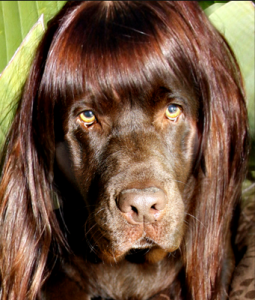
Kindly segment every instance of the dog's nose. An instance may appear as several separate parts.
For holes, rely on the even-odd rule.
[[[166,206],[167,200],[166,196],[163,190],[155,187],[143,189],[131,189],[123,190],[120,194],[118,201],[118,206],[120,210],[124,215],[128,222],[132,224],[140,223],[144,222],[145,223],[153,223],[159,220],[164,213],[163,211]]]

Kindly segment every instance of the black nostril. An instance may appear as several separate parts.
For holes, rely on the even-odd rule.
[[[150,207],[155,210],[156,210],[156,208],[155,204]]]
[[[128,189],[121,192],[117,204],[120,210],[124,215],[130,223],[142,223],[140,222],[148,223],[152,223],[157,221],[163,215],[163,211],[165,207],[167,202],[167,198],[163,190],[158,188],[152,187],[151,188],[141,189]]]
[[[138,212],[137,208],[131,205],[131,207],[132,211],[136,213],[137,215],[138,213]]]

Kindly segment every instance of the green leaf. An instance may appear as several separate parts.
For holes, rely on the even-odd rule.
[[[66,1],[0,1],[0,71],[7,65],[0,75],[0,89],[1,93],[0,106],[0,147],[5,137],[7,131],[12,120],[16,105],[29,71],[30,66],[37,46],[44,30],[44,24],[57,13]],[[39,21],[38,19],[41,14]]]
[[[247,102],[249,119],[251,140],[252,144],[250,160],[250,168],[255,170],[255,86],[255,37],[254,33],[255,29],[255,10],[254,3],[250,1],[231,1],[226,4],[213,11],[209,16],[209,18],[215,27],[224,35],[234,52],[241,69],[244,81],[247,97]]]
[[[15,111],[16,105],[18,100],[27,76],[29,71],[30,66],[34,56],[35,50],[39,42],[44,31],[43,15],[41,16],[37,23],[34,25],[24,40],[7,66],[2,73],[0,79],[0,89],[1,93],[0,106],[1,115],[0,124],[0,146],[3,141],[12,119]]]
[[[224,3],[214,3],[214,4],[206,8],[204,11],[207,16],[209,16],[214,12],[224,5],[226,4]]]
[[[199,1],[200,8],[201,7],[204,11],[206,9],[215,3],[215,1]]]
[[[36,22],[41,14],[44,14],[44,21],[47,23],[49,19],[53,17],[56,13],[63,5],[67,1],[0,1],[0,73],[10,60],[21,43],[28,33],[29,31]]]
[[[218,3],[220,4],[224,4],[228,2],[229,1],[198,1],[199,4],[202,9],[205,10],[210,7],[217,3],[218,5]]]

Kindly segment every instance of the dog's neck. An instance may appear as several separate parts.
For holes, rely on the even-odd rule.
[[[93,299],[99,296],[104,299],[134,299],[141,300],[148,299],[160,292],[166,289],[171,290],[171,285],[176,279],[182,267],[181,261],[172,255],[170,255],[161,261],[154,264],[147,263],[139,264],[138,261],[131,262],[125,259],[115,264],[110,264],[102,262],[95,264],[77,256],[69,257],[67,262],[63,260],[53,275],[53,280],[50,279],[47,284],[47,289],[53,291],[57,291],[61,288],[63,294],[68,293],[68,289],[72,286],[72,290],[76,292],[79,298],[73,299]],[[144,280],[149,288],[141,293],[140,286],[140,277]],[[132,260],[137,260],[142,255],[142,251],[139,255],[133,254]],[[126,276],[123,278],[123,273]]]

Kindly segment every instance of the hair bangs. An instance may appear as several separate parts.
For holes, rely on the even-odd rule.
[[[188,37],[183,37],[186,25],[181,23],[181,19],[173,10],[172,25],[167,24],[172,20],[167,20],[168,13],[164,11],[159,3],[151,4],[131,2],[86,2],[68,16],[61,25],[54,38],[45,67],[46,81],[44,86],[49,87],[49,94],[59,101],[70,101],[90,93],[97,98],[113,99],[116,94],[120,97],[130,95],[130,98],[143,95],[161,87],[170,88],[173,82],[180,82],[194,88],[195,83],[193,74],[194,70],[192,63],[193,59],[187,56],[187,51],[182,51],[183,43]],[[169,36],[167,40],[162,33]],[[143,5],[143,10],[139,7]],[[168,9],[172,10],[171,5]]]

